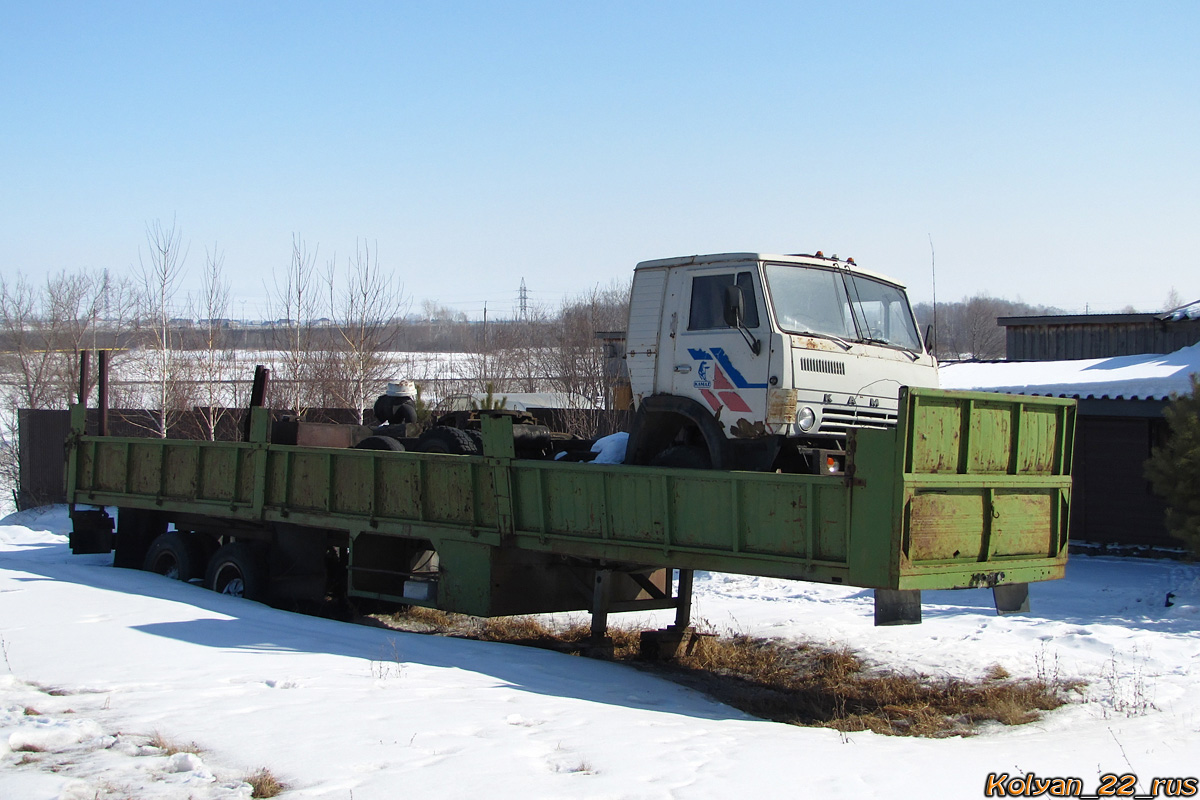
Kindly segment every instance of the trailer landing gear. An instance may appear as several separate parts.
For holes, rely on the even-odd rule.
[[[681,649],[689,645],[694,635],[690,624],[693,583],[693,570],[680,568],[671,604],[675,609],[675,623],[663,629],[641,631],[640,636],[640,653],[642,658],[650,660],[669,660],[675,658]],[[611,653],[612,641],[606,636],[608,605],[606,595],[611,577],[611,571],[598,571],[592,616],[592,650]]]

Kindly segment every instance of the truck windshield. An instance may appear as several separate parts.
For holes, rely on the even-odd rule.
[[[897,287],[865,277],[832,270],[766,263],[765,270],[770,300],[778,323],[784,331],[797,334],[812,333],[850,341],[869,342],[920,352],[921,345],[906,297]]]

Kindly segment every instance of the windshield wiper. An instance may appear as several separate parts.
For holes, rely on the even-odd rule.
[[[917,352],[909,348],[894,343],[887,340],[875,338],[863,338],[856,341],[866,343],[877,344],[900,349],[914,361],[919,360],[920,356]]]

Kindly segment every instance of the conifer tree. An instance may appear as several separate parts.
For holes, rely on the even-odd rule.
[[[1192,387],[1190,394],[1174,396],[1164,413],[1170,431],[1164,445],[1153,448],[1151,457],[1146,463],[1146,475],[1155,493],[1167,501],[1166,523],[1169,533],[1183,541],[1193,556],[1200,556],[1200,378],[1194,373],[1190,376]]]

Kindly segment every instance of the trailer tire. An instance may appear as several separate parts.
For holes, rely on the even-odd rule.
[[[220,547],[209,562],[206,570],[204,583],[206,587],[216,592],[252,600],[264,600],[267,592],[267,578],[265,566],[258,552],[250,546],[242,542],[234,542]]]
[[[694,445],[676,445],[668,448],[659,453],[651,459],[650,466],[656,466],[695,469],[712,469],[712,460],[706,448]]]
[[[465,430],[447,426],[437,426],[423,433],[418,440],[417,448],[420,452],[433,453],[442,453],[468,455],[480,455],[480,451],[475,442]]]
[[[397,439],[391,436],[379,435],[373,435],[362,440],[353,446],[356,449],[361,449],[387,451],[401,452],[405,450],[404,445]]]
[[[158,535],[150,545],[143,563],[143,569],[169,578],[186,582],[203,577],[205,565],[205,554],[202,544],[193,536],[187,536],[175,530]]]

